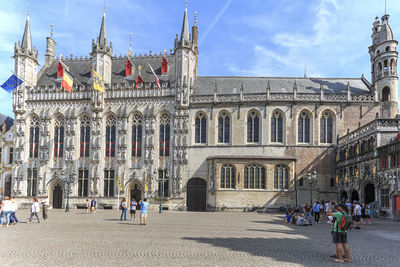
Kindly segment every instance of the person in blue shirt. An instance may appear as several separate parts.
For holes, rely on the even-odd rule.
[[[317,202],[313,205],[314,219],[317,224],[319,223],[320,215],[320,205],[318,201],[315,201]]]
[[[141,208],[140,223],[140,225],[146,225],[148,210],[149,203],[147,202],[147,198],[144,198],[144,201],[140,200],[139,204]]]

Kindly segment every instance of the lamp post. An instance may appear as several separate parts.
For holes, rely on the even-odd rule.
[[[310,187],[310,204],[311,206],[313,202],[312,199],[312,185],[316,179],[316,171],[314,171],[312,172],[307,174],[307,179],[309,183]]]
[[[159,180],[158,178],[159,184],[159,199],[160,197],[159,211],[160,215],[162,212],[162,200],[164,192],[164,182],[167,181],[168,181],[169,174],[168,170],[159,170]]]
[[[71,154],[68,156],[67,163],[68,176],[67,176],[65,168],[64,170],[62,170],[61,174],[63,178],[63,180],[67,185],[67,200],[65,212],[70,212],[69,202],[70,190],[70,184],[74,182],[75,180],[76,173],[75,170],[71,173],[70,168],[72,160],[72,156]]]

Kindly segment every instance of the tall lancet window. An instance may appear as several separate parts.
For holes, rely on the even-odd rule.
[[[54,157],[57,158],[61,158],[63,157],[64,145],[64,119],[62,116],[58,116],[55,121],[54,136]]]
[[[202,113],[200,113],[196,116],[195,121],[195,143],[200,144],[205,144],[207,141],[207,120],[204,114]]]
[[[30,126],[29,145],[29,158],[38,158],[39,140],[39,118],[37,117],[32,117],[30,122]]]
[[[259,117],[257,113],[253,111],[253,112],[250,113],[247,118],[247,142],[250,143],[258,143],[260,139],[259,136],[259,130],[260,132],[259,125]]]
[[[302,111],[298,119],[298,142],[301,143],[310,143],[310,131],[311,133],[310,124],[310,117],[308,113],[304,111]]]
[[[222,112],[219,117],[218,120],[218,143],[230,143],[230,118],[227,112]]]
[[[135,114],[132,123],[133,123],[132,128],[132,146],[131,155],[134,159],[135,158],[141,157],[142,153],[142,135],[143,119],[139,114]]]
[[[113,115],[109,115],[106,121],[106,135],[105,152],[105,156],[108,157],[115,157],[116,139],[116,119]]]
[[[90,124],[91,122],[89,117],[88,116],[84,116],[81,120],[80,133],[80,157],[85,158],[85,157],[89,157],[90,145]]]
[[[323,113],[320,119],[320,143],[332,143],[333,141],[333,116],[328,112],[323,112]]]
[[[283,116],[281,112],[277,111],[273,113],[271,120],[271,142],[282,143],[283,143]]]
[[[159,146],[159,156],[162,157],[166,157],[170,155],[170,118],[168,114],[165,113],[161,116],[160,121],[160,127]]]

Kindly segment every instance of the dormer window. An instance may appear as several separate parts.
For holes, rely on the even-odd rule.
[[[57,78],[62,78],[63,76],[64,68],[61,62],[59,62],[57,66]]]
[[[161,74],[163,75],[168,73],[168,63],[165,57],[164,57],[161,63]]]
[[[129,58],[126,63],[126,69],[125,74],[126,72],[126,77],[132,77],[133,73],[133,65],[130,60]]]

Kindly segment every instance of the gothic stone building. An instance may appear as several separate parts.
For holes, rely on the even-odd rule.
[[[49,195],[51,204],[55,209],[65,205],[68,181],[72,178],[70,196],[72,205],[81,205],[88,196],[97,198],[100,206],[117,206],[118,176],[122,187],[121,196],[142,198],[146,195],[152,204],[158,202],[161,194],[166,208],[174,209],[183,204],[190,210],[204,210],[208,207],[242,208],[248,203],[259,206],[278,207],[284,205],[302,205],[310,199],[309,185],[303,179],[311,172],[316,172],[316,180],[312,185],[312,198],[320,200],[337,199],[337,190],[335,180],[335,148],[337,137],[357,128],[359,123],[366,124],[377,117],[394,117],[397,113],[397,44],[388,23],[389,14],[375,21],[370,49],[372,82],[363,77],[359,78],[216,77],[198,76],[198,30],[195,20],[190,32],[186,6],[180,36],[176,36],[173,48],[169,53],[134,55],[129,51],[127,56],[113,56],[112,44],[107,38],[105,13],[102,19],[99,36],[92,42],[90,57],[56,57],[56,43],[52,36],[48,37],[44,64],[38,73],[38,52],[32,45],[29,18],[27,19],[22,41],[15,45],[15,72],[26,81],[14,92],[15,134],[15,164],[13,170],[13,191],[21,202],[27,202],[34,196]],[[92,68],[104,78],[106,90],[104,94],[93,90],[91,75]],[[65,69],[74,77],[74,86],[71,94],[62,89],[60,83]],[[149,63],[160,79],[161,91],[157,87]]]

